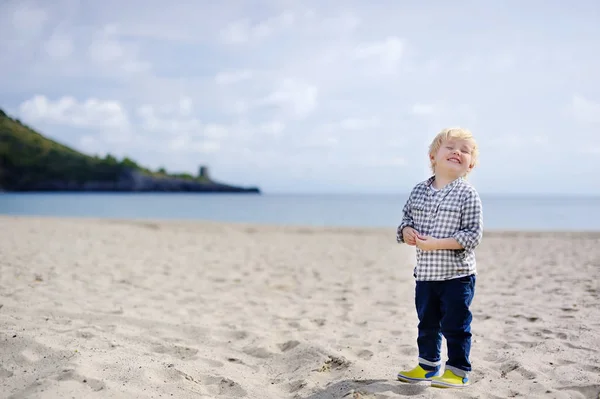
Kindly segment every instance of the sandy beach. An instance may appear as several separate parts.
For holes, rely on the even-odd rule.
[[[417,318],[414,309],[413,248],[395,243],[395,229],[344,229],[258,226],[191,222],[153,222],[16,217],[0,216],[0,396],[4,398],[244,398],[278,399],[373,398],[599,398],[600,389],[600,233],[549,233],[487,232],[477,253],[479,273],[473,310],[472,386],[464,390],[442,390],[423,384],[406,384],[396,381],[397,370],[415,365]]]

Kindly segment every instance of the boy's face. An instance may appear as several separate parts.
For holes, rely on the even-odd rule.
[[[468,140],[458,139],[448,139],[443,142],[436,154],[433,154],[432,161],[434,162],[436,174],[441,173],[454,177],[464,176],[473,168],[472,159],[472,152],[473,146]]]

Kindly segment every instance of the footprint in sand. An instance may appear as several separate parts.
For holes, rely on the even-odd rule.
[[[232,331],[229,333],[228,334],[231,338],[232,339],[236,341],[240,341],[245,339],[249,337],[249,333],[245,331],[241,330],[242,331]]]
[[[292,340],[288,341],[278,345],[279,349],[283,352],[293,349],[299,345],[301,343],[300,342],[295,340]]]
[[[94,379],[85,377],[79,374],[75,373],[75,371],[71,369],[65,369],[54,377],[55,380],[60,381],[70,380],[77,381],[90,387],[94,391],[99,391],[105,388],[105,383],[99,380]]]
[[[560,309],[564,312],[570,313],[571,312],[577,312],[580,310],[575,307],[564,307]]]
[[[14,374],[13,372],[5,369],[1,367],[0,368],[0,379],[12,377]]]
[[[164,372],[164,376],[171,380],[183,378],[191,383],[197,384],[208,390],[211,397],[217,398],[221,396],[226,397],[234,397],[239,398],[247,396],[247,393],[239,384],[232,380],[221,376],[205,375],[196,376],[192,375],[171,366]]]
[[[568,334],[563,332],[552,332],[549,334],[561,340],[567,340],[568,338]]]
[[[555,366],[553,365],[563,366],[567,366],[575,364],[576,362],[564,359],[558,359],[553,362],[549,362],[550,365]]]
[[[600,375],[600,367],[593,365],[585,365],[581,368],[586,371],[592,373],[596,375]]]
[[[325,372],[335,370],[340,370],[347,369],[352,363],[343,357],[339,356],[329,355],[327,359],[324,363],[320,368],[312,371]]]
[[[326,319],[320,318],[319,319],[315,319],[311,320],[313,323],[320,327],[324,326],[326,323],[327,322]]]
[[[372,351],[364,349],[365,350],[362,350],[357,353],[357,357],[361,358],[359,359],[367,360],[371,359],[374,354]]]
[[[80,330],[81,331],[77,331],[76,336],[80,338],[89,339],[95,337],[93,336],[95,335],[88,331],[84,331]]]
[[[300,330],[303,329],[300,327],[302,327],[300,323],[296,321],[290,321],[289,323],[288,321],[288,326],[292,328]]]
[[[396,307],[399,305],[395,302],[391,301],[376,301],[375,304],[375,306],[389,307]]]
[[[239,384],[232,380],[224,377],[218,376],[205,375],[201,376],[197,379],[198,382],[207,387],[211,394],[211,395],[215,395],[227,397],[234,397],[239,398],[247,396],[247,393]]]
[[[539,321],[540,319],[539,317],[535,316],[526,316],[519,314],[515,314],[517,315],[511,315],[511,317],[516,318],[522,318],[528,321],[533,323]]]
[[[582,346],[575,345],[569,342],[566,342],[565,345],[570,348],[575,349],[588,351],[593,352],[597,352],[597,350],[595,349],[590,348]]]
[[[273,354],[267,350],[263,348],[257,347],[250,347],[245,349],[244,348],[243,352],[249,355],[257,358],[264,359],[271,357]]]
[[[152,350],[156,353],[170,355],[175,357],[181,360],[191,360],[195,358],[195,356],[198,352],[198,350],[193,348],[178,346],[177,345],[173,346],[155,345]]]
[[[399,352],[401,355],[408,356],[414,356],[417,351],[417,350],[414,346],[410,346],[404,345],[399,348]]]
[[[299,391],[307,385],[307,382],[304,380],[297,380],[289,383],[288,388],[289,392],[292,393]]]
[[[559,390],[566,391],[573,391],[577,392],[581,394],[586,398],[600,398],[600,385],[583,385],[581,386],[570,386],[558,388]]]
[[[56,381],[73,380],[83,384],[87,384],[92,390],[97,391],[103,389],[105,385],[102,381],[89,378],[77,374],[67,366],[75,354],[72,350],[55,350],[25,337],[14,335],[9,348],[12,356],[7,356],[4,363],[0,369],[0,381],[2,381],[2,391],[14,397],[24,397],[37,396],[48,386],[56,385]],[[15,374],[20,375],[18,379],[13,378]]]
[[[212,367],[223,367],[224,365],[224,363],[223,362],[207,358],[202,358],[199,360],[201,360],[207,364]]]
[[[516,341],[516,343],[525,348],[533,348],[540,345],[542,343],[538,341]]]
[[[501,377],[505,379],[510,372],[516,371],[520,374],[525,378],[531,380],[536,378],[538,376],[534,373],[522,367],[522,366],[519,362],[512,360],[514,361],[508,361],[504,363],[500,366]]]
[[[566,340],[568,337],[568,335],[566,333],[562,332],[557,332],[547,329],[543,329],[538,332],[545,335],[551,335],[549,336],[555,337],[562,340]]]

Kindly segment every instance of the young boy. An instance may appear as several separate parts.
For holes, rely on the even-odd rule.
[[[470,325],[472,318],[469,308],[473,298],[477,271],[474,250],[481,242],[483,226],[481,199],[475,189],[465,178],[477,164],[478,152],[477,145],[470,131],[459,128],[443,129],[433,140],[429,148],[429,155],[433,176],[414,187],[403,209],[403,218],[397,230],[397,241],[416,247],[417,263],[413,273],[416,280],[415,303],[419,321],[417,342],[419,353],[418,364],[414,369],[398,372],[398,380],[406,382],[430,381],[433,387],[463,387],[469,385],[471,333]],[[446,338],[448,358],[443,375],[441,373],[441,334]]]

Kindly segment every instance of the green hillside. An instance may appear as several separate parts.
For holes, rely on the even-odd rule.
[[[209,191],[206,187],[221,186],[217,191],[224,191],[224,186],[235,190],[235,187],[220,185],[211,181],[207,176],[193,176],[186,174],[168,174],[164,169],[153,171],[140,166],[129,158],[118,160],[110,154],[103,158],[84,154],[44,136],[18,120],[10,117],[0,109],[0,189],[8,191],[26,191],[53,185],[73,187],[84,187],[86,183],[93,182],[97,185],[124,180],[123,176],[134,171],[147,177],[152,181],[177,181],[179,185],[184,181],[186,191]],[[171,183],[170,191],[178,191]]]

